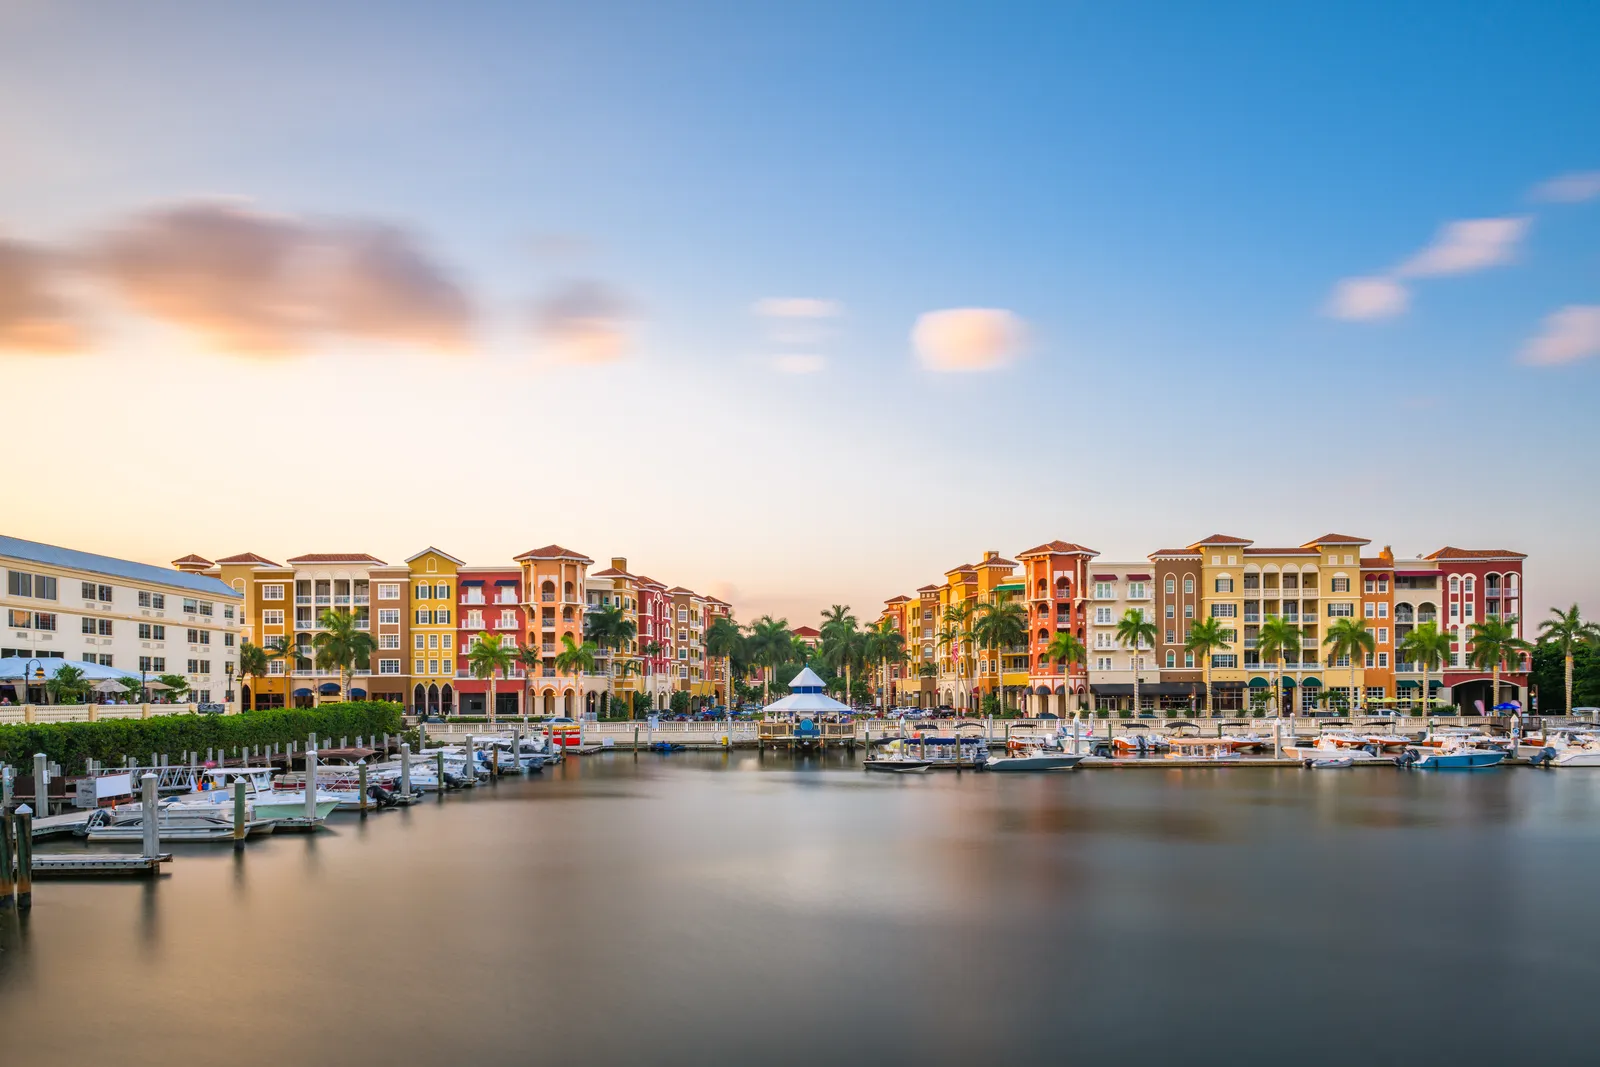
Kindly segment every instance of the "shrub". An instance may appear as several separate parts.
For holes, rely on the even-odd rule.
[[[15,724],[0,726],[0,763],[29,766],[34,754],[42,752],[69,773],[84,767],[89,758],[105,764],[119,764],[130,755],[142,764],[155,752],[176,758],[185,751],[305,742],[313,732],[321,739],[399,733],[402,723],[400,704],[370,701],[325,704],[317,708],[261,710],[233,715],[167,715],[144,720],[128,719],[42,724]]]

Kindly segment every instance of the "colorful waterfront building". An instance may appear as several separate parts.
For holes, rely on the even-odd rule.
[[[1452,635],[1452,654],[1444,673],[1444,688],[1448,690],[1451,703],[1486,712],[1501,703],[1517,703],[1527,708],[1528,660],[1525,655],[1503,666],[1500,694],[1493,693],[1492,672],[1471,665],[1471,637],[1473,625],[1489,621],[1511,622],[1515,637],[1527,638],[1522,618],[1522,568],[1526,555],[1506,549],[1464,549],[1446,546],[1422,558],[1436,567],[1441,579],[1445,615],[1439,625]]]
[[[412,669],[411,676],[413,710],[419,714],[446,716],[459,713],[457,705],[457,624],[456,605],[459,569],[464,562],[432,546],[407,558]]]
[[[1088,687],[1097,711],[1148,711],[1175,705],[1161,702],[1171,695],[1164,693],[1152,643],[1141,640],[1135,648],[1123,645],[1116,626],[1128,611],[1137,612],[1145,621],[1156,622],[1154,576],[1149,561],[1109,562],[1096,559],[1088,567],[1087,635]],[[1138,680],[1140,708],[1133,708],[1135,681]]]
[[[1193,548],[1169,548],[1151,553],[1149,557],[1155,582],[1156,609],[1159,637],[1155,647],[1161,683],[1169,692],[1200,694],[1195,706],[1203,706],[1204,665],[1187,646],[1190,628],[1199,616],[1202,580],[1201,553]]]
[[[514,660],[507,673],[496,675],[496,716],[516,716],[523,713],[527,677],[520,655],[528,628],[521,569],[512,564],[500,566],[459,566],[456,572],[459,595],[455,683],[460,714],[470,716],[487,716],[488,679],[477,679],[472,673],[468,656],[478,641],[485,635],[497,636]]]
[[[1035,715],[1050,710],[1064,716],[1085,706],[1088,682],[1087,661],[1065,663],[1051,658],[1047,652],[1058,631],[1072,633],[1087,646],[1087,613],[1089,601],[1085,594],[1087,566],[1098,553],[1084,546],[1058,539],[1029,549],[1017,555],[1023,570],[1030,625],[1029,656],[1030,709]]]
[[[666,584],[642,574],[638,580],[638,624],[637,645],[644,689],[652,708],[665,710],[674,686],[674,630],[672,622],[673,605]]]
[[[587,568],[595,562],[590,557],[553,543],[515,556],[515,560],[521,567],[527,625],[527,644],[538,646],[541,659],[538,676],[531,683],[535,701],[533,715],[577,717],[583,711],[586,689],[604,691],[603,678],[559,671],[554,660],[563,647],[565,638],[582,645]]]

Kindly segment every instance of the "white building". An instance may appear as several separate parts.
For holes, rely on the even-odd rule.
[[[215,578],[0,535],[0,568],[6,572],[0,598],[6,628],[0,632],[0,657],[83,660],[134,673],[183,675],[192,689],[191,699],[204,704],[234,701],[232,672],[236,671],[243,597]]]
[[[1141,702],[1148,708],[1155,707],[1160,676],[1155,651],[1148,642],[1133,650],[1120,643],[1115,626],[1128,610],[1140,611],[1146,620],[1157,624],[1155,578],[1150,560],[1124,563],[1095,560],[1088,565],[1088,579],[1084,586],[1089,599],[1086,646],[1090,692],[1097,710],[1132,710],[1132,696],[1136,670],[1140,686]]]

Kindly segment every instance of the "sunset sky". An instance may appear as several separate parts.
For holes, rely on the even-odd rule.
[[[0,0],[0,376],[11,445],[0,532],[159,563],[187,553],[367,551],[394,562],[430,544],[478,564],[555,542],[732,600],[742,621],[768,611],[801,623],[836,601],[865,613],[977,556],[1062,537],[1123,560],[1219,531],[1283,545],[1339,530],[1415,555],[1448,544],[1526,551],[1530,610],[1577,601],[1600,613],[1595,408],[1600,396],[1600,5],[1585,3],[515,3],[83,3]]]

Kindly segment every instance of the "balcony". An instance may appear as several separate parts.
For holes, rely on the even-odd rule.
[[[318,606],[327,606],[331,605],[331,596],[326,594],[317,594],[314,599],[314,604]],[[297,601],[300,599],[297,596]]]
[[[1416,617],[1418,624],[1436,622],[1438,617],[1436,613],[1418,613]]]
[[[353,598],[353,603],[357,606],[367,606],[369,603],[369,594],[356,594]]]
[[[556,598],[556,593],[547,591],[541,593],[540,600],[545,603],[555,602]]]
[[[541,644],[541,654],[547,656],[553,656],[556,652],[556,645],[552,643],[546,642]]]
[[[295,605],[309,605],[313,602],[311,596],[307,595],[299,595],[297,594],[294,599]]]
[[[515,620],[508,620],[502,619],[496,621],[494,628],[498,630],[518,630],[519,626]]]
[[[1314,637],[1302,637],[1301,647],[1304,649],[1316,649],[1320,647],[1319,641]]]
[[[494,598],[493,603],[500,605],[515,605],[520,602],[515,594],[507,592],[502,592]]]
[[[1259,623],[1261,617],[1259,613],[1248,613],[1248,612],[1243,615],[1243,621],[1248,624]]]
[[[540,620],[540,628],[544,630],[552,630],[556,628],[556,620],[552,617],[547,617]]]
[[[333,604],[337,606],[343,606],[347,607],[351,605],[351,597],[348,595],[341,594],[333,596]]]
[[[460,603],[470,605],[482,605],[487,602],[481,592],[474,591],[472,592],[464,592],[460,599]]]

